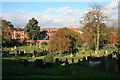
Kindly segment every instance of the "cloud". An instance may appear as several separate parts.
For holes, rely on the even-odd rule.
[[[108,5],[104,7],[108,16],[109,17],[113,18],[117,18],[118,16],[118,2],[120,1],[114,1],[112,2]]]
[[[63,7],[59,8],[56,12],[59,12],[57,13],[63,12],[70,9],[70,7]]]
[[[45,11],[43,12],[46,13],[57,11],[56,10],[56,8],[49,8]]]
[[[118,8],[118,1],[114,1],[112,2],[104,8],[111,9],[109,8],[114,9]]]
[[[76,27],[80,27],[81,26],[79,22],[81,19],[82,16],[83,18],[83,13],[85,13],[87,10],[83,11],[83,12],[79,10],[80,9],[73,9],[70,7],[61,7],[59,8],[49,8],[44,11],[42,12],[44,13],[32,13],[25,11],[19,10],[15,10],[9,13],[4,13],[3,11],[3,18],[11,22],[12,22],[12,23],[15,27],[18,26],[18,27],[21,26],[25,27],[28,21],[33,17],[37,19],[39,23],[39,25],[43,28],[56,28],[65,27],[69,24],[76,28]],[[118,15],[118,11],[117,7],[118,3],[117,1],[114,1],[112,2],[108,5],[104,7],[105,9],[105,10],[110,17],[112,17],[116,18]],[[89,8],[88,8],[88,10],[92,10]]]
[[[4,19],[11,21],[14,26],[19,26],[17,27],[21,26],[25,27],[27,23],[29,20],[30,19],[33,17],[37,19],[39,21],[39,25],[43,28],[45,27],[46,28],[52,28],[65,27],[69,24],[70,24],[74,27],[80,27],[79,19],[81,18],[82,14],[83,13],[79,10],[70,8],[71,7],[61,7],[59,8],[49,8],[42,13],[29,13],[31,12],[17,10],[11,13],[4,13],[3,16]],[[51,14],[49,13],[54,12],[54,14]],[[56,14],[61,13],[58,15]]]

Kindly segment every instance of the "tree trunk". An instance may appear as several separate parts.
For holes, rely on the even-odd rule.
[[[100,34],[99,27],[99,23],[97,27],[98,28],[97,31],[97,37],[96,48],[96,52],[99,53],[99,42]]]

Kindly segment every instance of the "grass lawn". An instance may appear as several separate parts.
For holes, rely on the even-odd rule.
[[[92,68],[88,68],[88,66],[81,66],[76,64],[78,61],[77,59],[75,60],[74,61],[75,64],[72,64],[71,65],[72,61],[71,58],[77,58],[81,58],[85,56],[90,56],[89,51],[85,51],[85,54],[82,54],[81,50],[78,55],[72,57],[69,56],[71,55],[65,55],[61,58],[63,59],[68,58],[68,61],[70,64],[70,72],[66,72],[66,70],[64,66],[64,63],[63,63],[59,66],[48,67],[42,68],[36,68],[34,65],[34,63],[29,63],[29,66],[28,67],[24,67],[23,65],[23,61],[21,60],[15,60],[14,57],[14,53],[15,52],[11,51],[10,54],[13,55],[13,56],[9,57],[4,57],[3,55],[2,60],[2,62],[3,66],[2,64],[3,79],[8,78],[16,79],[21,78],[115,78],[120,79],[120,74],[111,72],[106,72],[102,71],[99,69]],[[19,46],[18,49],[21,50],[27,50],[27,53],[25,54],[29,53],[30,50],[39,50],[37,49],[39,48],[34,46],[31,48],[28,47],[30,46]],[[35,57],[36,58],[28,57],[25,56],[21,57],[19,55],[19,59],[28,59],[29,62],[32,62],[37,59],[44,59],[45,56]],[[104,50],[101,50],[101,53],[98,55],[101,56],[103,56],[104,52]],[[97,54],[92,54],[92,56],[98,56]],[[53,58],[57,58],[59,56],[57,55]],[[42,50],[41,48],[39,51],[41,52]],[[80,70],[86,70],[84,71],[78,71]],[[8,48],[10,51],[11,49],[12,48]],[[112,51],[111,49],[108,51]],[[107,55],[108,54],[104,55],[107,56]]]
[[[90,68],[83,66],[82,66],[75,64],[71,65],[73,64],[70,64],[70,71],[71,72],[67,73],[65,68],[64,65],[59,66],[55,66],[47,68],[46,67],[44,68],[36,68],[33,63],[30,63],[28,67],[23,67],[22,62],[21,60],[13,60],[3,59],[3,66],[2,70],[3,74],[4,74],[3,79],[6,78],[15,78],[13,79],[20,78],[116,78],[120,79],[119,74],[117,73],[105,72],[98,69]],[[78,71],[82,69],[87,69],[84,71]]]

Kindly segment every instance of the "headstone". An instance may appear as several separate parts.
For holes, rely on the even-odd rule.
[[[25,53],[26,53],[25,49],[24,52]]]
[[[107,61],[106,63],[106,58],[103,56],[101,60],[101,69],[104,71],[106,71]]]
[[[85,54],[84,50],[82,53],[83,54]]]
[[[114,61],[113,70],[114,72],[118,72],[118,65],[117,60]]]
[[[120,72],[120,58],[119,56],[117,61],[118,65],[118,69]]]
[[[55,65],[57,66],[61,65],[60,64],[59,58],[56,58],[55,61]]]
[[[84,66],[86,62],[86,57],[83,57],[82,62],[83,67]]]
[[[68,59],[66,58],[65,62],[68,62]]]
[[[72,60],[72,64],[74,64],[74,58],[70,59]]]
[[[77,51],[76,55],[80,54],[78,53]]]
[[[86,61],[86,57],[83,57],[82,61]]]
[[[15,51],[17,48],[15,45],[14,47]]]
[[[89,54],[91,55],[92,53],[90,50]]]
[[[44,63],[42,59],[36,59],[34,62],[36,67],[39,68],[43,68],[44,67]]]
[[[74,56],[75,58],[75,53],[73,54]]]
[[[68,74],[70,72],[69,67],[70,69],[69,63],[66,58],[65,65],[65,70]]]
[[[82,64],[81,63],[80,59],[78,59],[78,65]]]
[[[73,54],[71,52],[70,57],[73,57]]]
[[[100,57],[98,54],[97,57]]]
[[[20,56],[24,56],[24,51],[21,51],[20,54]]]
[[[36,50],[36,57],[38,57],[38,52]]]
[[[95,54],[97,54],[97,51],[95,51]]]
[[[30,42],[30,48],[32,48],[32,44]]]
[[[112,58],[117,58],[117,55],[116,54],[112,54]]]
[[[25,58],[23,63],[24,67],[27,67],[28,65],[28,60],[26,59]]]
[[[113,59],[112,58],[112,54],[109,54],[108,57],[109,60]]]
[[[9,57],[9,50],[6,51],[8,52],[6,52],[8,57]]]
[[[106,50],[105,49],[104,54],[108,54],[108,51]]]
[[[5,54],[3,55],[7,56],[7,50],[6,50],[2,52]]]
[[[87,56],[87,61],[90,61],[90,56]]]

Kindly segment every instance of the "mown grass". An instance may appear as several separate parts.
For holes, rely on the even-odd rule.
[[[79,54],[74,57],[75,56],[71,57],[69,56],[71,55],[65,55],[61,58],[63,59],[67,59],[66,58],[70,59],[68,61],[70,64],[70,71],[71,72],[67,73],[64,66],[65,65],[64,63],[59,66],[55,66],[48,68],[41,68],[39,69],[34,66],[34,63],[30,63],[28,67],[23,67],[23,61],[20,59],[28,59],[29,62],[34,62],[34,60],[39,59],[44,59],[45,56],[41,56],[33,58],[32,57],[22,56],[24,57],[18,56],[19,60],[15,60],[14,53],[15,52],[11,51],[10,54],[14,56],[8,57],[4,57],[3,55],[2,61],[3,67],[2,69],[4,74],[6,74],[2,77],[5,78],[16,78],[14,79],[21,78],[116,78],[120,79],[119,74],[120,76],[120,74],[117,73],[105,72],[98,69],[91,68],[85,71],[81,71],[79,72],[80,69],[85,69],[89,68],[85,66],[80,66],[76,64],[79,61],[76,59],[74,61],[75,64],[71,64],[72,62],[71,58],[77,58],[81,58],[85,56],[89,56],[90,54],[89,54],[89,50],[87,51],[83,51],[86,53],[82,54],[82,51],[79,51]],[[37,49],[39,48],[34,46],[31,48],[28,46],[19,46],[18,49],[21,50],[27,50],[27,53],[25,54],[28,54],[30,50],[39,50]],[[106,56],[111,53],[105,54],[104,53],[104,49],[102,49],[100,54],[99,55],[99,56],[103,56],[103,55]],[[109,49],[108,52],[114,51],[114,49]],[[98,55],[99,54],[91,54],[92,56],[98,56]],[[53,59],[58,58],[58,54],[54,57],[55,58]],[[39,51],[41,52],[42,50],[41,48]],[[11,50],[11,48],[7,48],[10,50]]]
[[[105,72],[98,69],[90,68],[83,66],[82,66],[75,64],[70,64],[70,72],[68,73],[67,74],[66,70],[64,66],[57,66],[41,68],[36,68],[33,63],[30,63],[28,67],[24,67],[21,62],[23,61],[17,60],[19,61],[13,60],[4,60],[3,58],[3,74],[4,74],[3,78],[109,78],[107,79],[111,78],[115,78],[120,79],[119,75],[120,74],[116,73]],[[78,71],[82,69],[89,69],[84,71]]]

